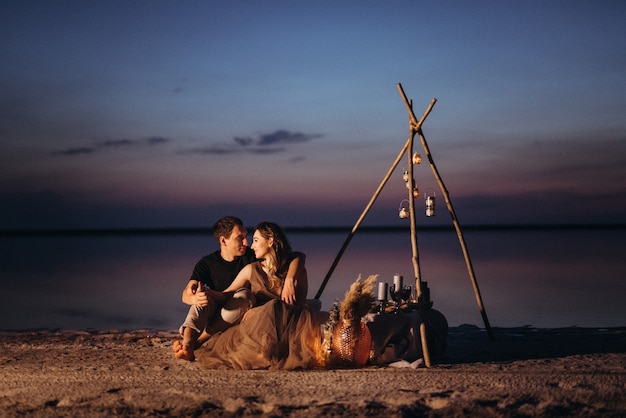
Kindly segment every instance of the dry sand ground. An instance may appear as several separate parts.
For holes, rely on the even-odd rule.
[[[435,361],[432,368],[407,369],[370,367],[350,370],[271,371],[204,371],[195,364],[173,359],[171,347],[176,332],[144,330],[128,332],[79,332],[75,331],[0,333],[0,415],[12,416],[281,416],[300,417],[323,416],[578,416],[626,417],[626,328],[596,329],[569,328],[563,329],[494,329],[496,340],[490,341],[483,330],[469,326],[450,329],[448,355]]]

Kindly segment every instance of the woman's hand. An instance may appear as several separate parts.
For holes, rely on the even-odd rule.
[[[295,304],[296,300],[296,294],[295,289],[294,282],[292,278],[288,277],[285,280],[282,291],[281,296],[282,301],[290,305]]]

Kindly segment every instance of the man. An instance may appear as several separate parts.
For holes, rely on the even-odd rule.
[[[181,328],[182,341],[175,341],[173,346],[175,357],[190,361],[194,361],[194,350],[209,338],[210,334],[207,329],[211,322],[217,322],[221,318],[216,318],[217,306],[204,290],[204,286],[219,291],[226,289],[244,266],[255,261],[254,252],[248,248],[247,231],[240,219],[232,216],[227,216],[218,220],[213,227],[213,233],[219,245],[219,250],[204,257],[196,264],[190,279],[182,293],[182,302],[190,306],[188,314]]]

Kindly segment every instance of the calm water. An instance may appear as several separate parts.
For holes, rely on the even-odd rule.
[[[186,309],[179,298],[196,260],[217,248],[211,236],[193,235],[174,235],[0,237],[0,329],[60,328],[79,329],[126,329],[143,328],[176,329],[184,317]],[[626,242],[623,229],[574,229],[567,230],[471,230],[464,233],[488,318],[492,326],[530,326],[543,327],[580,326],[626,326]],[[457,236],[453,230],[418,232],[419,257],[423,280],[428,282],[435,308],[446,316],[451,326],[466,324],[483,325]],[[395,272],[404,276],[406,282],[413,280],[409,232],[366,232],[358,231],[340,261],[321,297],[323,308],[328,310],[334,299],[340,299],[357,275],[379,274],[382,281],[392,282]],[[294,233],[289,234],[294,248],[306,252],[310,284],[309,295],[314,296],[347,236],[347,232],[325,233]]]

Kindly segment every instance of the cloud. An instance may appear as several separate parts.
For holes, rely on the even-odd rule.
[[[222,155],[245,153],[254,154],[275,154],[287,151],[289,145],[307,142],[314,139],[323,137],[323,134],[308,134],[301,132],[293,132],[288,130],[280,129],[270,133],[260,134],[256,137],[248,136],[234,136],[231,143],[214,143],[204,147],[198,147],[181,151],[178,154],[199,154]],[[170,138],[159,136],[151,136],[135,139],[127,138],[111,139],[100,142],[90,146],[76,147],[52,151],[50,155],[61,156],[73,156],[97,153],[105,149],[120,149],[132,146],[156,146],[172,142]]]
[[[254,154],[273,154],[285,152],[286,148],[275,147],[267,148],[255,147],[245,148],[245,145],[241,147],[237,147],[218,145],[214,145],[207,147],[198,147],[180,152],[180,154],[194,154],[217,155],[224,155],[245,153]]]
[[[256,137],[246,136],[234,136],[231,143],[214,143],[205,147],[197,147],[179,152],[179,154],[199,154],[222,155],[245,153],[254,154],[275,154],[287,151],[289,145],[306,142],[324,136],[320,134],[309,134],[281,129],[267,134],[261,134]],[[93,146],[75,147],[50,152],[52,155],[63,156],[71,156],[93,154],[105,149],[118,149],[133,146],[156,146],[170,142],[170,138],[159,136],[150,136],[145,138],[133,139],[127,138],[111,139],[97,143]],[[300,161],[304,158],[300,157]]]
[[[129,139],[118,139],[116,140],[109,140],[102,142],[98,145],[101,147],[118,147],[136,144],[136,141]]]
[[[106,140],[98,143],[93,146],[85,147],[75,147],[51,152],[52,155],[70,156],[92,154],[106,148],[121,148],[129,146],[145,145],[146,146],[154,146],[170,142],[169,138],[158,136],[153,136],[137,139],[130,139],[126,138]]]
[[[186,89],[188,82],[188,80],[185,76],[180,82],[172,91],[175,94],[179,94],[183,93]]]
[[[95,153],[96,149],[92,147],[91,148],[87,147],[80,147],[76,148],[70,148],[63,150],[52,152],[52,155],[60,155],[67,156],[82,155]]]
[[[321,135],[317,134],[309,135],[299,132],[291,132],[284,130],[278,130],[270,134],[261,135],[258,144],[262,146],[269,145],[277,143],[297,143],[306,142],[313,139],[321,137]]]
[[[169,140],[171,139],[167,138],[158,136],[153,136],[145,138],[144,137],[141,141],[146,143],[149,145],[156,145],[163,144],[171,141]]]
[[[209,154],[222,155],[233,154],[239,152],[237,149],[231,148],[226,148],[218,146],[211,146],[209,147],[202,147],[194,148],[179,152],[181,154]]]
[[[287,150],[284,148],[258,148],[256,149],[251,150],[251,153],[258,154],[272,154],[281,153]]]
[[[215,143],[205,147],[199,147],[183,151],[182,153],[223,155],[230,154],[246,153],[253,154],[274,154],[284,152],[288,150],[288,145],[306,142],[314,139],[323,137],[323,134],[307,134],[300,132],[293,132],[281,129],[267,134],[260,134],[257,138],[249,136],[241,137],[238,136],[234,137],[231,143]],[[304,160],[302,156],[298,161]],[[275,146],[278,144],[284,146]]]
[[[246,146],[250,145],[254,143],[254,139],[253,139],[249,137],[234,137],[233,140],[238,144],[242,146]]]

